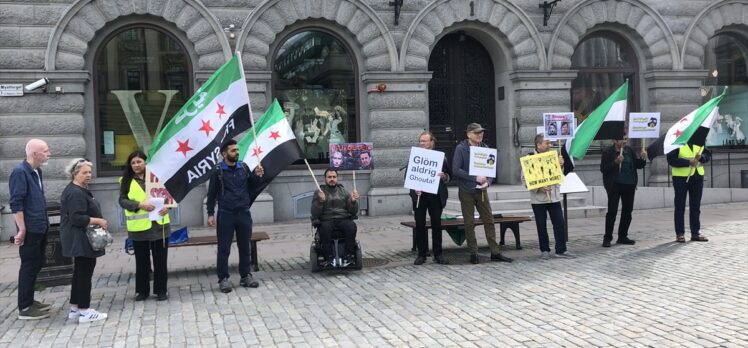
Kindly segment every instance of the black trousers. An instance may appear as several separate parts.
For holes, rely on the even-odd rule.
[[[414,215],[416,225],[415,232],[416,245],[418,249],[418,255],[421,257],[426,257],[429,251],[428,244],[428,230],[426,227],[426,214],[428,213],[431,222],[432,232],[432,245],[434,257],[442,255],[442,239],[441,216],[443,210],[440,197],[438,195],[427,193],[422,193],[418,202],[418,207],[415,208]]]
[[[150,295],[150,279],[149,275],[151,268],[151,256],[153,259],[153,276],[154,281],[153,288],[155,294],[167,294],[167,283],[168,273],[167,269],[168,249],[168,240],[157,240],[155,241],[133,241],[136,264],[136,293],[141,294]]]
[[[70,305],[77,305],[79,308],[84,309],[90,308],[91,297],[92,279],[93,274],[96,263],[96,258],[78,257],[74,257],[72,287],[71,285]]]
[[[332,239],[343,237],[345,241],[345,252],[347,256],[351,256],[355,255],[355,243],[357,231],[357,225],[350,219],[335,219],[329,220],[321,221],[317,231],[323,252],[326,253],[327,260],[331,260],[334,254]]]
[[[636,185],[615,184],[608,190],[606,190],[608,199],[608,207],[606,215],[604,241],[612,241],[613,231],[618,210],[619,199],[621,203],[621,217],[618,232],[618,239],[621,240],[628,238],[628,231],[632,218],[632,213],[634,202],[636,189]]]
[[[676,235],[685,235],[685,229],[684,218],[686,203],[686,198],[688,198],[689,206],[689,215],[690,229],[692,237],[698,237],[700,234],[700,206],[703,190],[703,176],[695,174],[687,181],[687,177],[672,177],[673,181],[674,195],[674,222]]]
[[[250,258],[251,254],[250,245],[252,233],[252,218],[249,208],[234,212],[219,210],[216,217],[217,225],[217,240],[218,240],[216,269],[219,281],[229,277],[229,272],[228,261],[235,232],[239,253],[239,271],[242,278],[250,275]]]
[[[47,237],[46,233],[32,233],[27,231],[24,239],[24,243],[19,248],[19,254],[21,262],[18,279],[18,306],[19,310],[31,306],[34,300],[34,286],[39,272],[44,264],[47,241]]]

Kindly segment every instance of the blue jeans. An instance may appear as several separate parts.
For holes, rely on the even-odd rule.
[[[241,278],[250,275],[250,246],[252,231],[252,220],[249,208],[245,210],[231,211],[218,210],[216,218],[217,230],[217,238],[218,244],[216,270],[219,281],[229,277],[228,260],[235,231],[239,256],[239,271]]]
[[[560,202],[554,202],[556,203],[536,204],[532,204],[532,208],[534,213],[539,242],[540,251],[550,252],[549,240],[546,223],[548,214],[550,216],[553,227],[555,243],[555,251],[558,255],[566,252],[566,237],[564,231],[564,221],[562,208]]]
[[[684,217],[686,200],[688,196],[689,204],[689,214],[690,228],[692,237],[696,237],[700,235],[700,204],[703,188],[703,176],[697,175],[693,175],[687,183],[686,177],[673,177],[674,199],[674,222],[676,235],[685,235]]]

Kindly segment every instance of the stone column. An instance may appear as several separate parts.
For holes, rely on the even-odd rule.
[[[417,137],[423,130],[428,129],[428,82],[431,78],[431,72],[367,72],[362,75],[362,87],[364,116],[361,120],[362,140],[373,142],[375,166],[370,179],[371,188],[367,194],[368,201],[368,214],[372,216],[405,213],[411,210],[411,202],[407,189],[403,188],[404,172],[399,169],[407,165],[411,146],[417,146]],[[387,88],[382,92],[377,91],[377,86],[383,83]]]
[[[648,103],[642,98],[643,111],[661,112],[660,130],[661,134],[665,132],[677,121],[701,105],[702,101],[699,88],[703,85],[703,80],[709,73],[705,70],[695,70],[679,71],[669,70],[652,71],[644,73],[645,86],[647,91]],[[649,167],[647,182],[647,186],[667,186],[670,173],[665,156],[656,158]],[[648,144],[655,139],[647,139]]]

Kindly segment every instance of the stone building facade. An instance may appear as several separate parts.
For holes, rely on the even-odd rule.
[[[159,115],[169,107],[156,90],[174,90],[181,103],[236,51],[241,54],[255,118],[277,96],[286,108],[302,113],[307,92],[317,97],[319,109],[310,104],[298,127],[301,134],[311,127],[340,133],[345,142],[373,142],[376,168],[357,172],[357,189],[365,195],[368,214],[379,215],[407,212],[411,204],[401,183],[409,151],[424,128],[434,131],[446,151],[464,136],[464,125],[477,120],[490,127],[486,141],[499,149],[499,184],[519,184],[519,157],[527,153],[544,112],[573,111],[586,114],[604,94],[626,78],[630,79],[630,110],[660,112],[664,129],[702,103],[722,85],[735,85],[740,92],[733,97],[735,120],[746,115],[746,43],[748,39],[748,0],[561,0],[546,19],[539,1],[482,0],[403,0],[401,6],[392,6],[388,0],[6,0],[0,6],[0,85],[27,84],[44,77],[50,81],[46,88],[25,92],[23,96],[0,96],[0,205],[7,205],[9,171],[23,157],[24,144],[31,136],[47,140],[53,154],[46,171],[47,196],[54,201],[68,180],[62,168],[73,157],[87,157],[97,166],[92,190],[104,205],[106,218],[117,220],[117,168],[126,149],[137,144],[132,118],[117,115],[137,112]],[[295,166],[278,176],[255,206],[255,221],[284,220],[304,215],[314,185],[305,167]],[[718,154],[712,180],[715,187],[740,186],[739,169],[748,169],[748,156],[734,152]],[[204,189],[195,189],[180,207],[180,222],[187,225],[202,224]],[[601,184],[596,152],[577,164],[577,171],[588,184]],[[667,183],[667,163],[658,158],[646,175],[649,185]],[[133,105],[112,97],[114,89],[143,91]],[[12,234],[13,220],[7,207],[2,210],[3,238]],[[315,147],[316,169],[320,176],[329,154]],[[119,61],[142,69],[116,71]],[[336,110],[348,118],[331,124]],[[343,182],[351,186],[350,174],[343,172]],[[145,107],[149,99],[159,105]],[[716,76],[709,73],[727,67]],[[156,58],[149,53],[166,52]]]

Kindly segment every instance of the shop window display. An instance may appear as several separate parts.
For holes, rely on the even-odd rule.
[[[748,40],[736,33],[732,33],[728,31],[712,37],[705,49],[705,67],[710,72],[705,81],[705,85],[701,88],[701,94],[704,102],[722,93],[725,87],[728,87],[725,97],[719,105],[719,115],[706,139],[706,145],[713,147],[720,147],[731,148],[738,147],[745,148],[748,117],[748,73],[746,66],[748,55]]]

